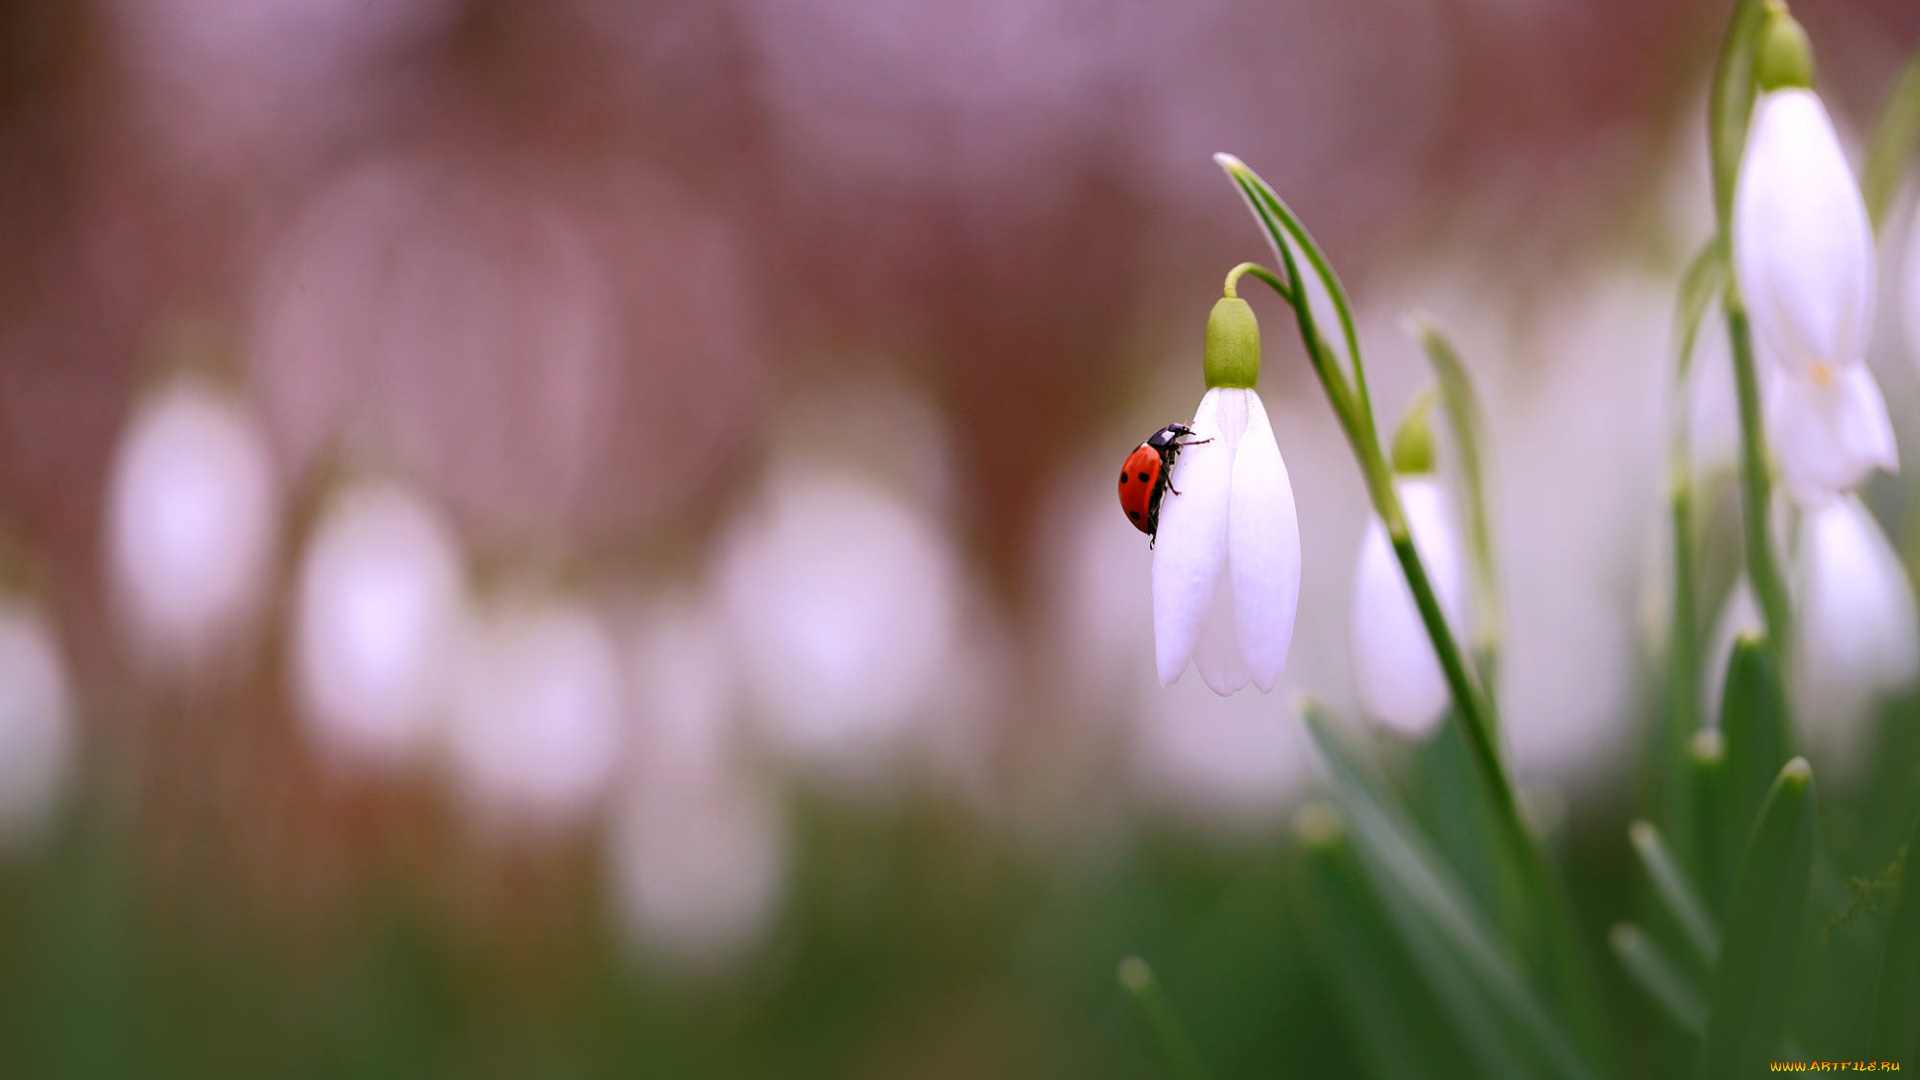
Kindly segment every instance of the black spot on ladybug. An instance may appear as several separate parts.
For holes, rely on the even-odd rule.
[[[1140,515],[1137,511],[1129,511],[1128,514],[1129,518],[1133,520],[1138,520]]]
[[[1125,484],[1128,480],[1128,476],[1124,469],[1120,476],[1120,484]]]
[[[1149,478],[1149,474],[1144,471],[1138,473],[1138,478],[1140,482],[1147,482]]]

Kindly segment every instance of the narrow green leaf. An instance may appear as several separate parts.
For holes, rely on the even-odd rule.
[[[1713,300],[1724,291],[1728,269],[1725,246],[1715,238],[1705,243],[1688,264],[1684,272],[1677,293],[1672,332],[1673,363],[1676,379],[1683,383],[1688,377],[1700,327]],[[1677,408],[1678,415],[1684,417],[1686,410]]]
[[[1623,923],[1614,926],[1609,936],[1609,942],[1622,967],[1680,1030],[1696,1037],[1704,1035],[1707,1007],[1703,994],[1673,962],[1650,936],[1635,925]]]
[[[1778,772],[1791,753],[1781,688],[1774,665],[1773,652],[1761,637],[1743,634],[1734,645],[1724,688],[1720,729],[1726,741],[1730,811],[1724,823],[1737,851]]]
[[[1116,975],[1121,986],[1135,1002],[1161,1054],[1168,1073],[1175,1080],[1205,1080],[1206,1071],[1149,965],[1139,956],[1130,956],[1120,961]]]
[[[1704,904],[1667,848],[1657,828],[1649,822],[1640,819],[1629,826],[1631,844],[1658,898],[1681,931],[1703,970],[1712,970],[1717,962],[1720,946],[1718,929],[1714,926]]]
[[[1803,932],[1804,907],[1811,879],[1816,804],[1811,770],[1804,758],[1795,758],[1779,772],[1748,841],[1731,899],[1721,960],[1715,975],[1700,1069],[1702,1079],[1748,1077],[1759,1073],[1780,1042],[1785,1011],[1795,980]]]
[[[1338,813],[1325,805],[1311,804],[1296,816],[1296,830],[1306,854],[1306,911],[1312,923],[1307,938],[1322,973],[1340,999],[1358,1053],[1374,1076],[1417,1078],[1438,1075],[1522,1076],[1479,994],[1463,1004],[1469,1015],[1458,1015],[1452,1006],[1440,1013],[1446,996],[1433,987],[1433,973],[1415,965],[1394,931],[1396,927],[1368,887]],[[1445,965],[1455,980],[1466,979],[1457,965]]]
[[[1330,770],[1333,794],[1351,828],[1357,853],[1384,901],[1419,921],[1408,929],[1410,947],[1426,936],[1444,941],[1512,1028],[1523,1037],[1556,1076],[1591,1077],[1594,1071],[1543,1007],[1512,957],[1438,857],[1387,796],[1371,782],[1317,709],[1306,709],[1309,728]]]
[[[1709,102],[1709,135],[1716,216],[1720,234],[1726,235],[1739,165],[1744,149],[1754,99],[1753,58],[1763,10],[1762,0],[1737,0],[1715,67]]]
[[[1920,137],[1920,49],[1910,59],[1882,108],[1869,141],[1861,179],[1862,194],[1876,231],[1883,225],[1902,175]]]
[[[1879,1060],[1920,1060],[1920,819],[1917,820],[1902,854],[1899,892],[1892,909],[1880,972],[1871,1037],[1871,1056]]]
[[[1691,432],[1691,363],[1701,325],[1714,297],[1722,293],[1726,271],[1725,248],[1715,239],[1704,245],[1687,267],[1678,289],[1672,333],[1674,382],[1669,422],[1668,489],[1673,568],[1667,668],[1668,718],[1661,758],[1656,758],[1656,782],[1665,774],[1666,762],[1683,753],[1689,739],[1701,728],[1699,713],[1700,644],[1693,508],[1695,503]]]
[[[1724,820],[1727,815],[1726,740],[1718,730],[1709,729],[1698,733],[1688,743],[1686,783],[1691,841],[1689,847],[1695,880],[1700,884],[1710,911],[1723,911],[1725,897],[1729,886],[1726,853],[1728,849]]]
[[[1490,495],[1490,426],[1472,380],[1453,345],[1425,315],[1410,316],[1410,326],[1436,374],[1448,420],[1467,505],[1465,514],[1474,600],[1475,653],[1480,684],[1489,704],[1493,705],[1503,627],[1503,606],[1500,594]]]

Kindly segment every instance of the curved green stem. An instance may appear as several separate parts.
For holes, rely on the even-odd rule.
[[[1790,634],[1790,604],[1770,536],[1771,482],[1755,360],[1748,321],[1736,287],[1730,285],[1723,299],[1733,354],[1741,429],[1742,510],[1748,573],[1760,603],[1767,628],[1768,643],[1776,671],[1784,680],[1787,670],[1785,660]]]
[[[1920,139],[1920,50],[1916,50],[1896,83],[1880,113],[1869,141],[1861,178],[1862,194],[1876,231],[1883,225],[1904,167]]]

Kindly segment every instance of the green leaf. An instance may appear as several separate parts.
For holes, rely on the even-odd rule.
[[[1589,1077],[1595,1074],[1529,987],[1513,957],[1436,854],[1381,789],[1372,783],[1317,709],[1306,709],[1310,731],[1329,767],[1333,794],[1352,831],[1356,851],[1385,904],[1407,921],[1402,931],[1411,949],[1430,939],[1443,942],[1501,1016],[1503,1025],[1519,1034],[1554,1076]]]
[[[1661,1009],[1664,1014],[1681,1030],[1698,1038],[1704,1034],[1707,1012],[1704,995],[1672,961],[1648,934],[1635,925],[1623,923],[1614,926],[1609,936],[1609,942],[1622,967]]]
[[[1503,606],[1500,595],[1490,496],[1490,427],[1471,379],[1455,348],[1425,315],[1415,314],[1408,319],[1411,328],[1435,372],[1450,427],[1467,505],[1466,519],[1474,600],[1475,653],[1480,685],[1491,706],[1497,680],[1498,658],[1502,635]]]
[[[1744,838],[1778,771],[1791,753],[1781,687],[1774,667],[1773,652],[1762,638],[1748,633],[1737,640],[1730,659],[1723,696],[1720,729],[1726,741],[1730,811],[1725,820],[1729,835],[1737,840]]]
[[[1870,1043],[1872,1057],[1881,1060],[1920,1060],[1920,819],[1917,820],[1902,855],[1899,892],[1893,906],[1881,965]]]
[[[1737,0],[1716,64],[1709,101],[1709,135],[1716,216],[1720,234],[1726,236],[1735,187],[1755,95],[1753,60],[1765,5],[1759,0]]]
[[[1726,270],[1725,248],[1716,239],[1705,244],[1688,265],[1678,289],[1672,334],[1674,387],[1669,426],[1668,488],[1673,565],[1671,621],[1668,640],[1668,753],[1677,753],[1700,727],[1698,701],[1700,651],[1693,531],[1693,470],[1690,419],[1691,386],[1690,369],[1700,326],[1713,299],[1724,290]]]
[[[1206,1071],[1149,965],[1139,956],[1128,956],[1118,964],[1117,977],[1121,986],[1135,1002],[1163,1058],[1168,1074],[1176,1080],[1205,1080]]]
[[[1804,931],[1803,915],[1811,879],[1816,801],[1810,768],[1804,758],[1795,758],[1782,769],[1768,794],[1746,848],[1730,903],[1721,961],[1715,974],[1700,1070],[1703,1079],[1750,1076],[1759,1073],[1780,1042],[1785,1011],[1793,988]]]
[[[1629,826],[1631,844],[1664,908],[1673,919],[1704,970],[1712,970],[1717,962],[1720,944],[1718,930],[1713,925],[1704,904],[1667,848],[1657,828],[1649,822],[1640,819]]]
[[[1474,994],[1441,1010],[1446,994],[1421,994],[1423,984],[1431,990],[1435,973],[1414,964],[1395,934],[1396,927],[1368,887],[1338,813],[1323,805],[1310,804],[1296,816],[1296,827],[1308,860],[1304,878],[1311,929],[1306,936],[1323,974],[1341,1000],[1356,1048],[1374,1076],[1421,1078],[1437,1074],[1526,1075],[1517,1070],[1481,995]],[[1445,965],[1454,980],[1466,978],[1456,964]]]
[[[1710,911],[1722,911],[1728,883],[1725,852],[1729,849],[1724,821],[1728,813],[1726,785],[1726,740],[1718,730],[1708,729],[1697,733],[1688,743],[1686,763],[1686,793],[1691,841],[1689,847],[1695,880],[1703,890]]]
[[[1907,163],[1920,139],[1920,51],[1916,51],[1883,106],[1869,141],[1861,179],[1862,194],[1876,231],[1882,226]]]

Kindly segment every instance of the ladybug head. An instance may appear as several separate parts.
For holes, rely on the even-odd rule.
[[[1151,436],[1148,442],[1148,446],[1156,450],[1163,450],[1172,445],[1180,438],[1191,434],[1192,430],[1187,424],[1173,423],[1164,427]]]

